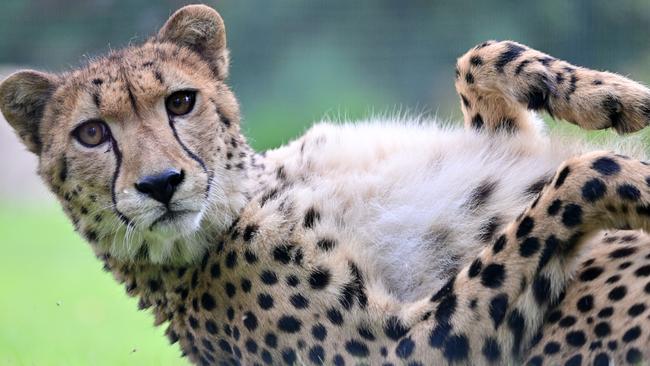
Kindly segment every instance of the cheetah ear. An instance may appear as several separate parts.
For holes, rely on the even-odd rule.
[[[225,79],[228,74],[229,58],[229,53],[226,47],[226,34],[223,20],[217,11],[205,5],[188,5],[176,11],[167,21],[158,34],[157,39],[162,42],[169,42],[192,49],[208,61],[212,67],[217,77],[221,80]]]
[[[0,84],[0,110],[8,122],[14,129],[28,149],[37,155],[41,153],[41,140],[39,132],[39,128],[45,107],[56,88],[59,79],[53,75],[30,70],[24,70],[12,74]]]

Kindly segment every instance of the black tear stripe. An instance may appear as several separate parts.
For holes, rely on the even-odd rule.
[[[118,210],[117,206],[116,191],[116,182],[119,176],[120,171],[122,162],[122,155],[117,143],[118,142],[111,138],[111,144],[115,155],[116,163],[116,167],[112,177],[111,186],[111,197],[113,205],[113,208],[119,218],[123,223],[127,225],[127,227],[134,225],[129,218]]]
[[[204,161],[200,158],[185,145],[180,138],[174,124],[174,120],[171,118],[169,118],[169,124],[175,138],[179,144],[189,157],[198,163],[201,167],[208,177],[207,185],[205,193],[206,199],[208,198],[213,178],[213,173],[208,170],[206,165]]]

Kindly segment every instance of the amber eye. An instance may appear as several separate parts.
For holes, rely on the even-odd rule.
[[[83,145],[87,147],[94,147],[99,145],[103,143],[109,139],[110,135],[110,131],[107,126],[103,121],[97,120],[90,120],[79,125],[73,132],[73,136]]]
[[[166,108],[169,114],[173,116],[180,116],[184,115],[188,113],[193,109],[195,102],[196,92],[191,90],[182,90],[173,93],[166,98],[165,102]]]

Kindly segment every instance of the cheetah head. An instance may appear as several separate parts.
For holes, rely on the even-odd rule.
[[[78,70],[58,75],[28,70],[17,72],[0,84],[0,109],[27,148],[39,157],[39,174],[59,199],[77,229],[95,247],[98,254],[115,256],[129,260],[143,260],[157,263],[194,260],[204,251],[208,230],[218,231],[228,226],[245,202],[245,161],[250,152],[239,130],[239,113],[236,99],[225,83],[229,61],[223,20],[215,10],[203,5],[191,5],[181,9],[172,15],[156,36],[141,45],[124,49],[92,61]]]

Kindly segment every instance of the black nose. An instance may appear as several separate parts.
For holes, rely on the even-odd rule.
[[[172,169],[168,169],[160,173],[143,177],[140,181],[135,184],[135,188],[140,192],[145,194],[158,201],[166,205],[168,204],[176,189],[180,185],[184,178],[184,173],[182,170]]]

